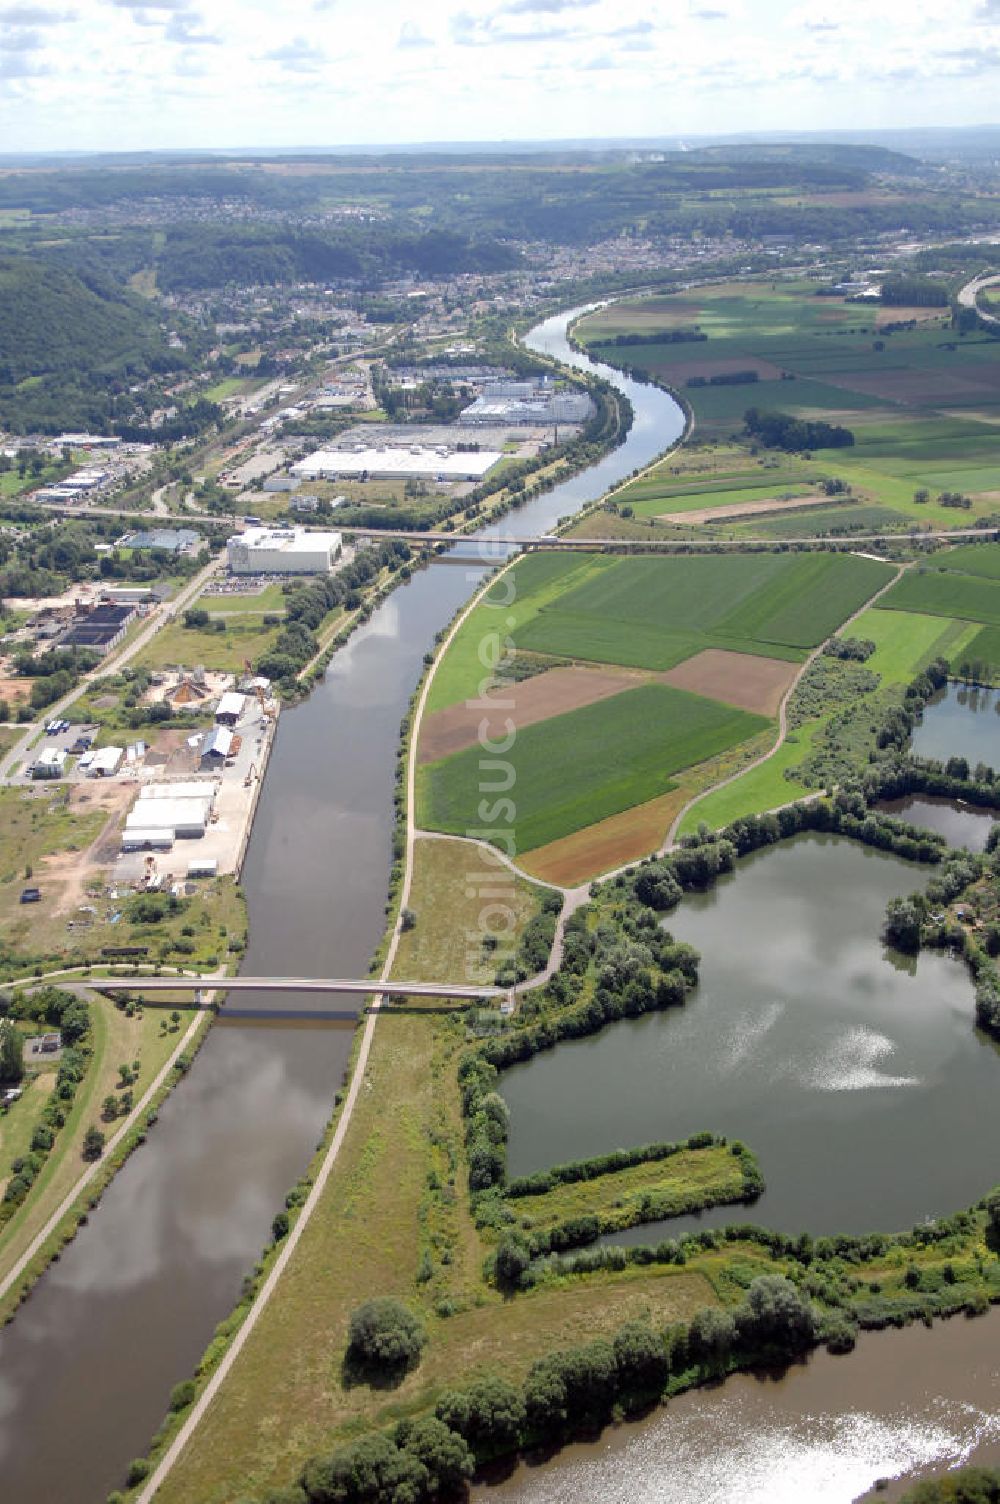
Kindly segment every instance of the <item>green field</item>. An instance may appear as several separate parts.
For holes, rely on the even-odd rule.
[[[953,671],[960,674],[967,670],[970,676],[981,682],[996,683],[1000,675],[1000,628],[993,626],[982,627],[967,643],[952,651],[949,661]]]
[[[1000,583],[987,578],[922,567],[909,570],[881,601],[885,609],[944,616],[1000,627]]]
[[[796,660],[834,631],[888,579],[888,565],[846,554],[787,555],[765,554],[601,560],[582,582],[549,602],[515,636],[518,647],[537,652],[663,670],[710,646]]]
[[[477,833],[500,822],[513,827],[517,851],[528,851],[654,798],[673,787],[671,775],[739,743],[768,726],[767,719],[660,684],[649,684],[522,729],[506,759],[485,758],[480,748],[471,748],[419,770],[418,822],[421,826],[465,835]],[[510,806],[491,815],[479,811],[506,796]]]
[[[948,650],[957,633],[964,635],[968,630],[967,624],[945,620],[937,617],[884,609],[881,604],[860,616],[851,629],[850,636],[875,642],[876,650],[866,662],[866,667],[879,675],[885,684],[907,684],[928,663],[940,654]]]
[[[944,569],[967,575],[976,576],[1000,582],[1000,544],[970,544],[952,548],[935,556],[933,563]]]

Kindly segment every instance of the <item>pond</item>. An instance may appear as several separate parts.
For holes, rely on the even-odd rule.
[[[881,801],[876,807],[880,811],[922,828],[930,830],[944,836],[950,846],[976,852],[984,851],[994,821],[1000,819],[1000,810],[975,806],[959,801],[924,795],[909,795],[896,799]]]
[[[922,723],[914,728],[910,749],[917,756],[945,761],[951,756],[964,757],[973,768],[979,761],[1000,769],[1000,692],[990,688],[951,681],[924,709]]]
[[[501,1088],[511,1110],[509,1171],[512,1176],[612,1149],[709,1130],[745,1140],[758,1155],[768,1188],[753,1208],[728,1208],[638,1229],[613,1241],[652,1241],[690,1227],[749,1220],[790,1233],[893,1231],[970,1204],[995,1182],[1000,1113],[1000,1051],[974,1028],[972,984],[962,963],[932,952],[912,961],[887,950],[879,937],[886,901],[924,884],[930,870],[836,837],[804,835],[743,860],[709,893],[687,898],[667,922],[674,935],[701,952],[700,983],[683,1008],[614,1024],[594,1038],[563,1044],[506,1073]]]

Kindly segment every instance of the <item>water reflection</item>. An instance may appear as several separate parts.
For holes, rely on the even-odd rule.
[[[997,717],[1000,712],[1000,695],[995,689],[950,682],[924,709],[922,723],[913,730],[912,751],[918,756],[945,761],[950,757],[964,757],[972,767],[979,762],[1000,769],[1000,724]]]
[[[700,984],[683,1008],[614,1024],[594,1038],[567,1043],[505,1073],[500,1087],[511,1108],[509,1167],[513,1176],[607,1150],[709,1130],[745,1140],[759,1156],[768,1188],[751,1210],[728,1207],[615,1235],[614,1242],[650,1242],[684,1229],[749,1219],[793,1233],[893,1231],[971,1203],[996,1179],[995,1145],[1000,1134],[1000,1061],[974,1032],[972,984],[962,963],[928,952],[914,965],[892,965],[879,934],[887,900],[926,881],[928,871],[837,838],[805,836],[750,857],[710,892],[686,899],[668,921],[671,932],[701,952]]]
[[[958,1319],[936,1325],[862,1336],[855,1353],[835,1359],[821,1353],[775,1382],[742,1375],[719,1388],[685,1395],[636,1425],[609,1430],[596,1443],[573,1446],[542,1466],[521,1466],[506,1483],[475,1490],[475,1504],[635,1504],[826,1504],[849,1504],[881,1479],[897,1480],[871,1498],[894,1501],[913,1477],[971,1461],[1000,1462],[1000,1371],[997,1360],[1000,1311],[974,1322]]]

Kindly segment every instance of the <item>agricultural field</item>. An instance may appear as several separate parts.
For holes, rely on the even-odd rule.
[[[794,281],[705,288],[678,296],[619,303],[591,314],[577,325],[577,336],[600,358],[644,372],[681,392],[694,413],[694,438],[726,453],[729,485],[702,499],[704,460],[694,449],[616,495],[616,504],[656,529],[663,515],[700,511],[717,502],[721,515],[754,497],[766,501],[759,455],[739,443],[743,414],[749,406],[845,425],[855,436],[852,448],[818,450],[807,456],[782,455],[773,477],[776,499],[798,484],[803,495],[820,495],[819,481],[834,478],[850,488],[845,515],[814,520],[821,533],[869,525],[873,507],[890,513],[876,524],[888,530],[913,525],[955,526],[1000,512],[1000,341],[983,332],[959,335],[951,329],[947,310],[881,309],[818,296],[815,282]],[[650,333],[700,332],[706,339],[621,346],[606,342],[619,334]],[[938,499],[949,492],[967,498],[968,506],[943,506]],[[757,377],[732,383],[733,374]]]
[[[709,646],[799,661],[866,601],[889,577],[886,565],[851,555],[822,554],[804,555],[755,554],[631,559],[599,559],[577,586],[542,606],[524,626],[512,629],[518,647],[533,652],[665,671]]]
[[[457,633],[433,680],[418,740],[418,824],[432,829],[463,835],[503,820],[504,830],[486,838],[513,842],[528,872],[569,887],[656,848],[688,799],[711,783],[737,774],[769,748],[780,704],[810,652],[892,578],[888,565],[847,554],[771,554],[616,558],[537,553],[521,559],[492,585]],[[480,811],[497,775],[483,770],[483,729],[494,745],[504,747],[505,786],[489,821]],[[490,676],[484,665],[500,660],[502,689],[493,708],[483,698]]]
[[[512,771],[513,833],[517,851],[531,850],[671,790],[672,774],[712,756],[766,728],[766,719],[662,684],[651,683],[523,729],[505,757]],[[484,771],[482,749],[472,748],[425,767],[418,791],[419,824],[459,834],[475,833],[484,823],[479,807],[496,774]]]

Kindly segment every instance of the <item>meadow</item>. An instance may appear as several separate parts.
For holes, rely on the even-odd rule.
[[[768,726],[767,719],[655,682],[523,729],[504,759],[487,756],[476,747],[421,768],[418,786],[418,823],[424,827],[460,834],[512,832],[517,852],[537,848],[669,791],[673,786],[671,775],[739,743]]]

